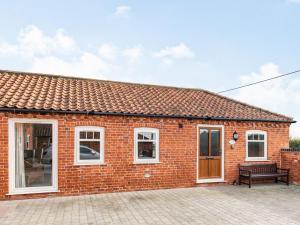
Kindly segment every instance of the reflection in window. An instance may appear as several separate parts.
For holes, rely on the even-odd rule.
[[[33,187],[52,186],[52,142],[52,124],[20,123],[15,123],[15,188]]]
[[[155,145],[155,141],[147,142],[139,141],[138,144],[138,157],[139,159],[144,158],[155,158],[156,156],[156,154],[155,149],[156,149]]]
[[[214,156],[219,156],[221,152],[220,151],[220,131],[218,130],[211,130],[211,154],[209,155]]]
[[[248,142],[248,157],[264,157],[264,142],[250,142],[252,141]]]
[[[80,141],[80,160],[99,160],[100,158],[100,141]]]

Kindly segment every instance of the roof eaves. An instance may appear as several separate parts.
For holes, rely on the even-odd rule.
[[[108,112],[86,111],[77,111],[65,110],[43,109],[36,109],[18,108],[14,108],[2,107],[1,109],[0,107],[0,111],[4,112],[25,113],[48,113],[69,114],[76,114],[97,115],[103,115],[124,116],[149,117],[168,118],[179,118],[195,120],[195,119],[212,120],[232,121],[265,122],[291,123],[295,123],[298,121],[290,120],[286,120],[264,119],[242,118],[217,117],[203,116],[180,115],[176,115],[156,114],[152,114],[132,113],[112,112]]]

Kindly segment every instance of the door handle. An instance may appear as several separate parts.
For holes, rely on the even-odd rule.
[[[212,156],[207,156],[206,159],[214,159],[214,157]]]

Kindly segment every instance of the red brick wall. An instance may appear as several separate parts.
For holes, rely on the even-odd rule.
[[[231,183],[237,179],[237,164],[245,162],[245,131],[251,129],[260,129],[268,132],[268,160],[280,162],[280,149],[288,146],[289,136],[289,124],[277,123],[234,122],[218,121],[208,121],[177,119],[110,116],[64,115],[15,114],[9,113],[0,113],[0,199],[9,198],[23,198],[52,195],[71,195],[109,192],[181,187],[196,186],[197,150],[197,124],[204,124],[225,125],[225,181]],[[58,119],[58,180],[59,192],[50,194],[15,196],[8,197],[8,143],[8,118],[16,118],[28,118]],[[105,128],[105,165],[82,166],[74,165],[74,132],[75,126],[86,126],[99,126]],[[133,164],[134,154],[134,130],[138,127],[145,127],[158,128],[160,132],[160,163],[144,165]],[[236,130],[240,136],[233,150],[228,143],[232,137],[232,133]],[[178,123],[183,123],[183,128],[178,128]],[[148,178],[144,177],[145,173],[152,175]]]
[[[300,184],[300,151],[282,151],[281,154],[281,167],[283,168],[290,169],[290,182],[296,184]]]

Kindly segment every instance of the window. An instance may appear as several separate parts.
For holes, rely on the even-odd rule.
[[[56,149],[57,143],[57,121],[52,120],[30,119],[9,119],[9,142],[10,160],[9,164],[10,184],[10,194],[16,194],[37,193],[57,191],[57,153]]]
[[[76,127],[75,130],[75,164],[82,165],[91,165],[100,164],[104,163],[104,128],[98,127],[88,127],[82,126],[80,127]]]
[[[159,161],[159,131],[158,129],[150,128],[136,128],[134,131],[135,146],[134,153],[134,162],[137,163],[158,163]]]
[[[265,131],[261,131],[256,130],[252,131],[248,131],[247,130],[246,135],[246,160],[254,160],[252,161],[259,160],[267,160],[267,134]]]

